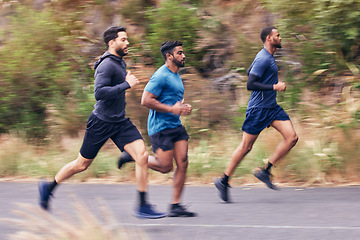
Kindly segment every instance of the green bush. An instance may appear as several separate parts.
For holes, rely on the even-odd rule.
[[[161,45],[164,41],[173,40],[177,40],[183,42],[183,49],[188,60],[188,64],[192,66],[197,66],[199,61],[196,61],[196,52],[195,48],[198,37],[198,31],[201,27],[201,22],[197,15],[196,8],[185,5],[180,1],[170,0],[161,1],[158,8],[148,11],[147,18],[150,23],[147,27],[148,31],[147,36],[148,43],[150,47],[152,57],[154,58],[157,66],[160,66],[165,62],[160,52]]]
[[[304,65],[304,71],[309,75],[318,70],[323,69],[332,69],[326,73],[331,72],[336,75],[343,74],[343,72],[349,70],[356,75],[359,69],[354,68],[354,64],[360,64],[359,59],[360,53],[359,49],[360,45],[359,41],[360,33],[360,2],[357,0],[320,0],[314,1],[308,0],[291,2],[283,0],[276,1],[268,0],[262,0],[272,11],[280,13],[280,17],[277,25],[281,27],[282,35],[289,39],[293,39],[296,53],[300,55]]]
[[[141,25],[145,20],[145,10],[152,5],[151,2],[150,2],[146,0],[130,0],[132,1],[128,1],[125,3],[123,8],[121,8],[120,13],[126,18],[130,19],[136,23]]]
[[[41,11],[32,9],[25,6],[15,5],[15,12],[10,18],[9,30],[4,34],[5,40],[0,52],[1,61],[0,66],[2,70],[0,74],[0,92],[1,96],[0,103],[0,133],[7,132],[12,129],[24,131],[28,138],[45,138],[47,131],[48,105],[54,105],[56,110],[63,110],[66,102],[72,102],[72,108],[76,107],[77,99],[87,99],[87,95],[82,92],[82,85],[88,77],[89,71],[86,62],[79,58],[75,59],[76,53],[76,38],[70,34],[70,26],[64,23],[65,21],[54,14],[53,10],[46,9]],[[72,27],[76,27],[75,23]]]

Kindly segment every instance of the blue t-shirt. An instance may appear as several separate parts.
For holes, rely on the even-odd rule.
[[[146,86],[144,90],[149,92],[157,96],[157,100],[164,104],[172,106],[178,101],[182,101],[184,92],[184,86],[181,78],[179,74],[173,72],[165,65],[163,65],[154,73],[149,81]],[[175,115],[171,113],[166,113],[160,112],[150,109],[147,126],[149,137],[165,129],[171,128],[175,128],[181,125],[180,115]]]
[[[274,57],[264,48],[260,51],[259,51],[250,67],[250,71],[249,74],[252,74],[260,78],[260,83],[272,85],[278,83],[278,68],[275,61]],[[273,90],[267,91],[260,91],[252,90],[247,109],[256,108],[275,108],[277,105],[276,99],[277,95],[277,91]]]

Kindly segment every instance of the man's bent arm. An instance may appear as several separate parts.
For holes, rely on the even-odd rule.
[[[250,74],[248,78],[247,87],[248,90],[265,91],[270,91],[274,90],[274,86],[271,84],[264,84],[259,82],[261,78],[253,74]]]
[[[128,82],[124,81],[124,82],[114,86],[111,86],[111,76],[112,72],[111,69],[105,69],[101,68],[97,70],[95,77],[95,82],[94,86],[95,90],[95,96],[96,100],[104,100],[113,99],[117,97],[120,92],[125,91],[125,90],[130,88],[130,86]]]
[[[95,96],[96,100],[100,100],[113,99],[117,97],[120,92],[125,91],[125,90],[130,88],[130,86],[126,81],[122,83],[114,86],[101,86],[96,88],[95,91]]]
[[[160,112],[167,113],[171,113],[175,115],[188,115],[189,113],[189,106],[183,105],[180,101],[176,103],[172,106],[165,104],[162,103],[157,100],[157,96],[147,91],[144,91],[142,97],[141,101],[141,105],[145,106],[153,110]]]

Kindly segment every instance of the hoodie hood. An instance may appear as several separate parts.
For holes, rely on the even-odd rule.
[[[107,51],[101,56],[101,58],[99,60],[94,63],[94,69],[96,69],[100,64],[103,60],[109,57],[116,61],[117,61],[121,62],[122,60],[122,58],[112,54]]]

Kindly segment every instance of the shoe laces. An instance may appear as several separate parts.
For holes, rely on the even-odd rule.
[[[225,187],[230,188],[232,187],[230,186],[229,182],[225,183],[226,184],[222,183]]]
[[[260,167],[259,170],[264,172],[270,176],[268,177],[273,177],[273,176],[270,171],[266,170],[264,167]]]
[[[52,192],[50,192],[46,201],[47,203],[50,199],[55,198]]]
[[[185,205],[180,204],[179,202],[177,205],[177,207],[178,207],[182,209],[183,210],[189,209],[188,208],[192,205],[190,203]]]
[[[155,204],[151,204],[146,202],[144,206],[148,206],[148,208],[150,208],[152,210],[156,208],[156,205]]]

